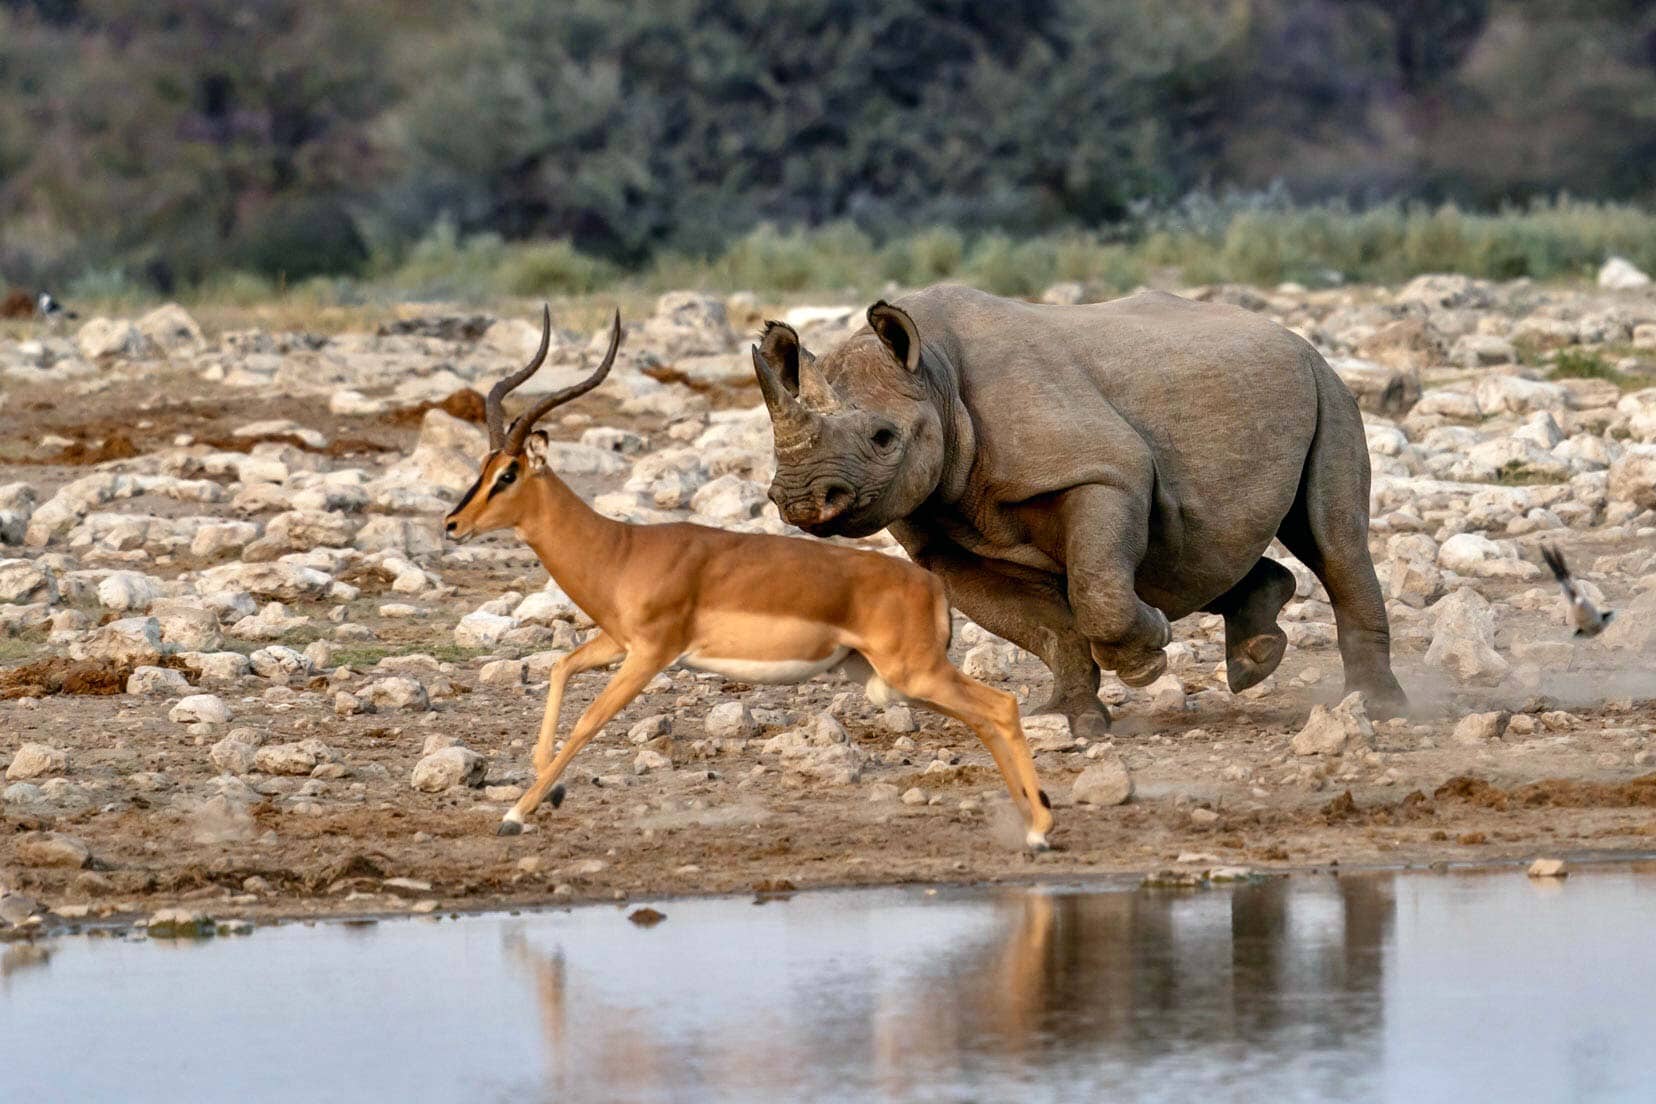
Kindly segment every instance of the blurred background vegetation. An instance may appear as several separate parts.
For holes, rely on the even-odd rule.
[[[1656,4],[1643,0],[998,0],[329,0],[0,0],[0,279],[88,296],[158,293],[252,298],[295,287],[342,300],[370,286],[418,296],[576,294],[611,285],[863,290],[953,277],[1017,295],[1063,279],[1121,288],[1169,272],[1186,281],[1387,280],[1444,269],[1498,277],[1578,275],[1614,252],[1656,269]]]

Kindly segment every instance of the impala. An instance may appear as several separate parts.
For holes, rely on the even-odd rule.
[[[737,533],[686,523],[634,525],[597,513],[550,469],[546,434],[534,427],[549,411],[599,386],[613,365],[622,335],[617,311],[607,352],[594,373],[578,383],[547,395],[507,427],[502,400],[543,364],[550,339],[550,309],[545,308],[540,349],[525,367],[495,384],[485,399],[489,446],[477,481],[446,517],[445,533],[457,540],[508,527],[533,549],[553,579],[599,628],[592,637],[557,662],[550,671],[547,701],[533,757],[537,777],[499,826],[499,835],[517,834],[544,798],[559,806],[564,792],[558,781],[571,760],[655,675],[675,663],[753,683],[792,684],[835,670],[862,682],[875,705],[902,695],[967,724],[988,748],[1025,823],[1027,847],[1043,850],[1052,818],[1022,732],[1015,698],[962,675],[946,658],[952,622],[939,579],[906,560],[811,539]],[[562,698],[571,676],[620,662],[619,670],[577,721],[562,749],[553,754]]]

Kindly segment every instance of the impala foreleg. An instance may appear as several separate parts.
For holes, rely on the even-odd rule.
[[[661,671],[671,662],[674,656],[634,651],[626,654],[620,667],[607,686],[582,714],[562,749],[546,767],[538,771],[536,779],[502,821],[498,834],[511,835],[521,832],[526,819],[548,795],[552,796],[554,807],[561,803],[562,788],[556,787],[559,778],[575,755]]]
[[[532,759],[537,773],[545,769],[552,759],[555,736],[561,710],[562,699],[569,679],[576,674],[608,665],[623,656],[625,652],[615,640],[600,630],[596,635],[560,659],[550,671],[546,705]]]

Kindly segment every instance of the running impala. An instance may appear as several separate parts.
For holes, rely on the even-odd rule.
[[[634,525],[608,518],[590,507],[548,467],[547,436],[534,425],[551,410],[597,387],[610,371],[622,337],[619,312],[613,321],[608,351],[595,371],[583,381],[547,395],[507,426],[502,400],[537,371],[547,355],[551,320],[546,307],[540,349],[529,363],[491,388],[485,406],[490,452],[483,458],[480,476],[446,518],[446,534],[457,540],[508,527],[533,549],[553,579],[598,626],[598,631],[551,668],[546,706],[533,756],[537,777],[499,826],[499,835],[522,833],[527,819],[548,795],[556,808],[564,798],[559,779],[574,756],[662,670],[676,663],[754,683],[792,684],[835,670],[864,683],[871,702],[910,698],[967,724],[988,748],[1025,823],[1027,847],[1044,850],[1052,819],[1049,802],[1041,791],[1012,696],[963,676],[946,658],[952,623],[939,579],[904,559],[809,539],[732,532],[691,524]],[[553,755],[562,698],[570,676],[619,662],[619,670],[578,720],[562,749]]]

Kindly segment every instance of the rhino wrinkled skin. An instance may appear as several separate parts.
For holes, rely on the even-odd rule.
[[[1357,403],[1319,354],[1296,334],[1243,310],[1152,292],[1081,307],[1033,304],[941,285],[869,308],[868,326],[819,358],[801,348],[792,328],[770,322],[753,359],[776,435],[777,472],[770,494],[787,521],[818,535],[866,535],[887,527],[915,561],[942,576],[952,603],[981,626],[1040,656],[1055,675],[1052,700],[1039,711],[1063,712],[1079,733],[1107,731],[1108,715],[1097,696],[1101,667],[1138,687],[1164,671],[1170,621],[1204,610],[1225,618],[1228,681],[1234,692],[1254,685],[1275,670],[1287,642],[1275,619],[1295,591],[1292,574],[1262,554],[1276,537],[1323,581],[1334,607],[1347,688],[1364,691],[1375,715],[1401,712],[1408,704],[1390,668],[1388,620],[1367,544],[1370,467]]]

